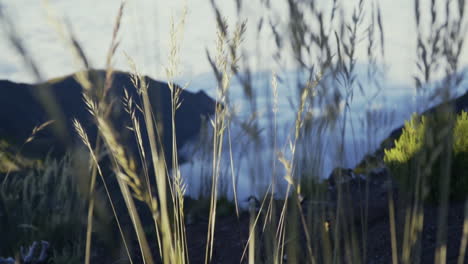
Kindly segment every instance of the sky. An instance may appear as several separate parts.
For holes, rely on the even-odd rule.
[[[164,68],[168,65],[167,56],[169,52],[170,26],[172,18],[177,24],[186,6],[187,13],[181,46],[179,74],[187,80],[211,71],[206,58],[206,51],[215,52],[216,28],[213,9],[209,0],[178,0],[174,1],[152,0],[128,0],[126,5],[119,37],[121,44],[115,58],[115,68],[129,70],[127,55],[135,61],[139,70],[156,78],[165,79]],[[54,0],[42,1],[17,0],[13,1],[1,1],[5,10],[14,21],[17,31],[44,73],[46,79],[74,72],[79,68],[65,42],[58,33],[53,21],[67,21],[90,60],[93,67],[97,68],[104,67],[107,53],[110,43],[113,27],[120,2],[116,0]],[[366,2],[378,2],[382,10],[385,38],[386,55],[383,62],[388,66],[386,71],[388,79],[409,84],[416,69],[415,63],[416,59],[415,55],[416,45],[413,0],[382,0]],[[235,1],[216,1],[230,25],[234,26],[237,21],[247,19],[247,33],[243,46],[243,56],[249,60],[252,69],[272,71],[269,66],[274,64],[271,54],[274,50],[274,42],[271,32],[266,32],[257,37],[255,30],[257,21],[262,17],[271,16],[281,23],[287,16],[287,8],[280,3],[287,1],[272,1],[272,10],[267,10],[257,1],[246,1],[239,17],[236,12]],[[31,82],[35,81],[26,69],[6,38],[2,36],[0,43],[0,78]],[[356,0],[342,1],[348,16],[356,4]],[[365,58],[365,43],[357,53],[357,58]],[[468,55],[466,51],[462,55],[462,65],[468,64]],[[361,37],[366,36],[361,31]]]

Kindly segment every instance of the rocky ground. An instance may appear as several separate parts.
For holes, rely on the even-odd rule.
[[[342,182],[333,180],[333,175],[326,181],[327,189],[326,195],[329,199],[326,203],[330,213],[327,221],[330,227],[334,226],[335,217],[332,213],[336,211],[337,199],[337,189],[342,187],[345,193],[346,201],[343,212],[343,219],[353,224],[359,240],[360,250],[361,263],[392,263],[392,253],[389,210],[389,192],[395,205],[397,233],[403,231],[404,221],[402,217],[405,203],[385,169],[373,172],[365,178],[355,174],[350,170],[342,170]],[[218,217],[215,232],[213,263],[246,263],[246,258],[241,262],[242,254],[249,236],[249,221],[250,217],[248,212],[244,212],[238,217],[234,214],[224,214]],[[425,205],[424,210],[424,221],[420,247],[420,254],[415,254],[420,258],[418,263],[434,263],[434,255],[436,247],[437,230],[438,226],[439,207],[434,205]],[[458,202],[449,204],[448,213],[447,238],[447,263],[457,263],[460,249],[460,243],[463,231],[465,204]],[[190,263],[205,263],[206,237],[208,226],[208,219],[198,216],[197,219],[188,221],[186,230]],[[302,204],[305,213],[313,202],[306,199]],[[305,236],[302,236],[302,245],[306,244]],[[398,239],[397,244],[401,249],[401,243]],[[468,263],[467,257],[463,263]],[[279,205],[283,201],[277,201]],[[415,259],[411,263],[419,260]],[[310,234],[314,236],[318,234]]]
[[[343,173],[346,183],[341,183],[348,186],[350,191],[349,200],[352,209],[345,213],[345,218],[349,217],[353,218],[358,227],[362,226],[366,226],[367,230],[367,234],[364,239],[366,247],[366,259],[365,263],[391,263],[392,259],[389,208],[389,197],[391,197],[394,205],[395,205],[397,233],[402,233],[405,220],[403,216],[408,204],[404,199],[385,168],[372,173],[365,178],[360,177],[352,173],[348,170]],[[459,253],[465,215],[465,206],[463,202],[451,202],[448,207],[447,244],[447,263],[457,263]],[[434,255],[436,247],[436,243],[439,213],[440,207],[436,205],[426,204],[424,207],[424,220],[420,252],[420,263],[434,263]],[[331,189],[332,197],[336,197],[336,184]],[[359,212],[367,212],[367,217],[363,217]],[[397,240],[397,244],[401,246],[401,242]],[[466,258],[464,263],[468,263],[468,258]]]

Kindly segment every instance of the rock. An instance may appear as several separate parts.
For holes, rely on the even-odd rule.
[[[21,247],[20,251],[21,253],[20,263],[25,264],[44,264],[48,263],[49,257],[49,246],[50,248],[49,242],[45,241],[41,241],[40,245],[37,241],[34,241],[30,247],[26,250],[25,248]],[[0,264],[13,264],[17,263],[16,260],[11,257],[5,258],[0,257]]]
[[[355,173],[350,169],[336,168],[328,179],[329,188],[328,189],[328,195],[336,208],[338,201],[338,190],[342,192],[343,201],[342,208],[342,214],[345,219],[353,219],[353,222],[357,225],[365,224],[366,226],[370,226],[375,223],[388,216],[388,191],[395,192],[393,185],[392,187],[391,179],[388,172],[385,168],[375,169],[365,176]]]
[[[349,183],[353,185],[358,184],[364,180],[359,174],[355,174],[353,170],[352,169],[336,168],[335,168],[330,175],[328,179],[328,183],[329,187],[334,188],[335,188],[340,184]]]
[[[15,260],[11,257],[5,258],[0,257],[0,264],[15,264]]]
[[[48,153],[54,157],[61,157],[65,152],[82,143],[75,130],[73,123],[75,118],[81,123],[93,146],[98,132],[93,116],[89,112],[83,100],[83,87],[79,84],[74,75],[70,75],[40,84],[33,85],[8,81],[0,81],[0,140],[6,141],[23,154],[43,159]],[[127,128],[132,127],[132,120],[123,105],[125,90],[132,99],[135,116],[140,124],[143,137],[143,144],[146,154],[151,155],[143,114],[136,106],[142,107],[143,103],[140,94],[134,86],[130,74],[122,72],[114,72],[112,85],[105,97],[105,102],[109,105],[111,110],[109,116],[119,143],[123,145],[126,153],[138,161],[138,146],[133,132]],[[177,148],[181,148],[186,142],[198,134],[203,122],[215,113],[216,101],[211,98],[203,91],[194,93],[180,89],[180,105],[175,116]],[[148,87],[148,93],[153,112],[159,128],[157,138],[161,139],[158,143],[165,155],[168,166],[170,167],[172,154],[171,93],[168,84],[144,77]],[[86,72],[93,83],[101,84],[94,94],[98,94],[103,91],[105,76],[105,70],[91,70]],[[51,102],[55,101],[59,111],[53,111],[50,115],[38,100],[38,94],[47,94],[53,96],[47,104],[47,110],[54,110]],[[44,124],[49,124],[34,135],[34,139],[26,144],[35,127],[39,127]]]

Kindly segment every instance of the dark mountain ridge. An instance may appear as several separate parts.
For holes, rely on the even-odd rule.
[[[47,154],[56,157],[60,157],[81,141],[76,132],[73,123],[73,119],[77,119],[81,123],[93,145],[98,134],[98,130],[94,118],[88,110],[83,98],[83,88],[73,74],[38,84],[17,83],[6,80],[0,80],[0,140],[5,140],[24,155],[44,158]],[[143,101],[141,95],[132,82],[130,74],[123,72],[114,72],[113,81],[104,101],[110,106],[109,117],[119,141],[132,156],[138,157],[138,147],[133,131],[128,127],[133,127],[131,117],[125,110],[123,99],[126,90],[136,106],[143,106]],[[198,134],[204,121],[215,113],[216,101],[202,91],[194,93],[182,89],[180,92],[180,106],[177,110],[175,116],[177,148],[181,147],[188,141]],[[171,92],[167,83],[144,77],[148,88],[148,92],[153,114],[153,119],[157,124],[157,141],[165,155],[167,164],[171,165],[172,149]],[[140,122],[145,151],[149,156],[150,150],[143,113],[134,106],[136,119]],[[105,70],[91,70],[86,72],[90,81],[98,87],[104,87]],[[48,94],[50,102],[55,102],[60,112],[52,116],[46,109],[50,104],[38,101],[38,93]],[[55,120],[51,124],[35,134],[34,140],[24,144],[31,135],[34,128],[40,126],[50,120]],[[61,135],[56,133],[63,127]],[[177,84],[175,89],[181,89]],[[96,89],[96,94],[101,90]]]

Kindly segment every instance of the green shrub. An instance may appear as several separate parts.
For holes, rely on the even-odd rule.
[[[453,153],[454,151],[452,171],[453,176],[451,179],[452,195],[457,199],[466,199],[468,192],[468,113],[463,111],[458,117],[456,123],[454,130],[454,140]]]
[[[395,141],[395,145],[391,150],[384,149],[384,161],[402,188],[407,188],[416,184],[416,180],[415,177],[410,177],[409,172],[415,172],[417,167],[417,155],[423,145],[426,119],[423,115],[420,119],[415,113],[409,121],[405,121],[403,131],[399,139]]]
[[[0,175],[0,228],[1,232],[0,252],[4,257],[17,255],[21,246],[31,245],[33,241],[48,241],[54,254],[52,258],[55,263],[72,263],[68,261],[60,262],[55,256],[60,256],[67,251],[84,252],[83,242],[86,229],[86,200],[81,197],[77,189],[77,185],[69,159],[65,157],[63,161],[48,160],[44,169],[32,169],[28,171],[22,171],[9,174]],[[83,259],[83,256],[68,256],[68,260],[72,257]]]
[[[440,146],[443,137],[441,132],[444,124],[445,117],[434,118],[420,117],[414,114],[410,121],[405,122],[403,130],[399,139],[395,140],[395,146],[391,149],[385,149],[384,161],[404,191],[409,191],[414,190],[418,180],[417,175],[428,175],[425,179],[427,195],[426,198],[431,201],[437,201],[440,196],[440,176],[442,172],[441,159],[440,153],[433,159],[434,153],[439,153],[437,147]],[[450,182],[450,190],[449,195],[452,200],[461,200],[466,198],[468,193],[468,114],[464,111],[457,117],[453,131],[453,139]],[[440,134],[430,137],[428,136],[429,132],[428,127],[432,127],[431,131]]]

